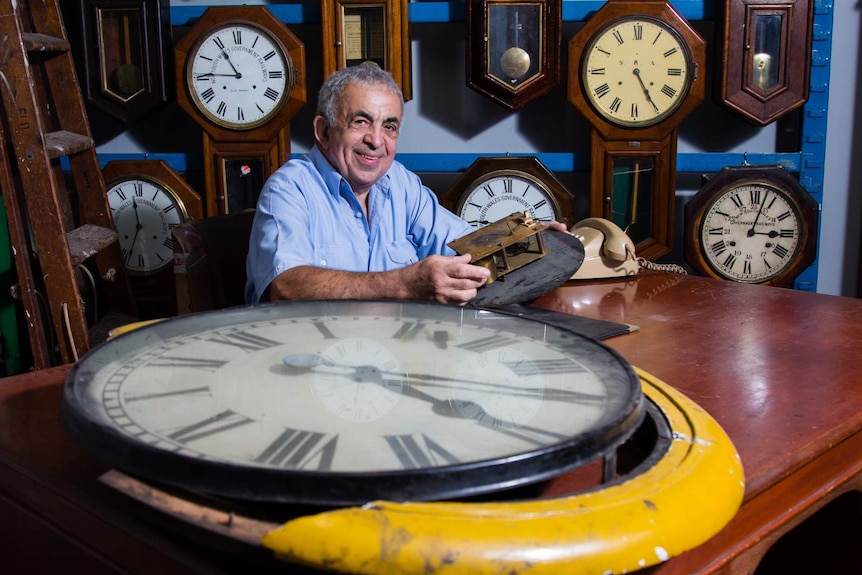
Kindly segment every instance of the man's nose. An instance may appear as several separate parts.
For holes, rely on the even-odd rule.
[[[383,131],[382,127],[372,126],[366,134],[365,139],[367,144],[373,148],[377,148],[383,145]]]

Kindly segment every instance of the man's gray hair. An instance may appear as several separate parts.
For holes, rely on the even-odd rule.
[[[316,113],[324,118],[327,126],[334,126],[337,120],[338,103],[347,87],[356,84],[367,86],[383,86],[398,96],[403,109],[404,100],[402,92],[389,72],[373,64],[350,66],[343,68],[331,74],[320,88]]]

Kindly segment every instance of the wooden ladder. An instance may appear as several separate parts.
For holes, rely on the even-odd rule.
[[[17,290],[25,310],[34,364],[37,369],[75,360],[90,349],[91,337],[102,339],[110,324],[130,321],[136,314],[117,236],[62,17],[58,0],[0,0],[0,94],[2,101],[0,176],[18,278]],[[68,177],[64,171],[61,158],[68,158]]]

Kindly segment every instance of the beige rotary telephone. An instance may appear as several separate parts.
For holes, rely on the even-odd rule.
[[[633,242],[617,225],[606,219],[591,217],[577,223],[571,227],[570,233],[576,237],[583,243],[585,250],[585,259],[580,267],[570,279],[577,280],[633,276],[637,275],[639,267]]]

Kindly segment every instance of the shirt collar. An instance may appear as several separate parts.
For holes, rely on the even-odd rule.
[[[349,183],[338,173],[315,143],[308,155],[322,177],[330,194],[337,197],[342,185],[346,191],[351,189]],[[388,197],[390,194],[390,189],[391,181],[390,174],[392,167],[385,175],[372,186],[372,190],[378,190]]]

